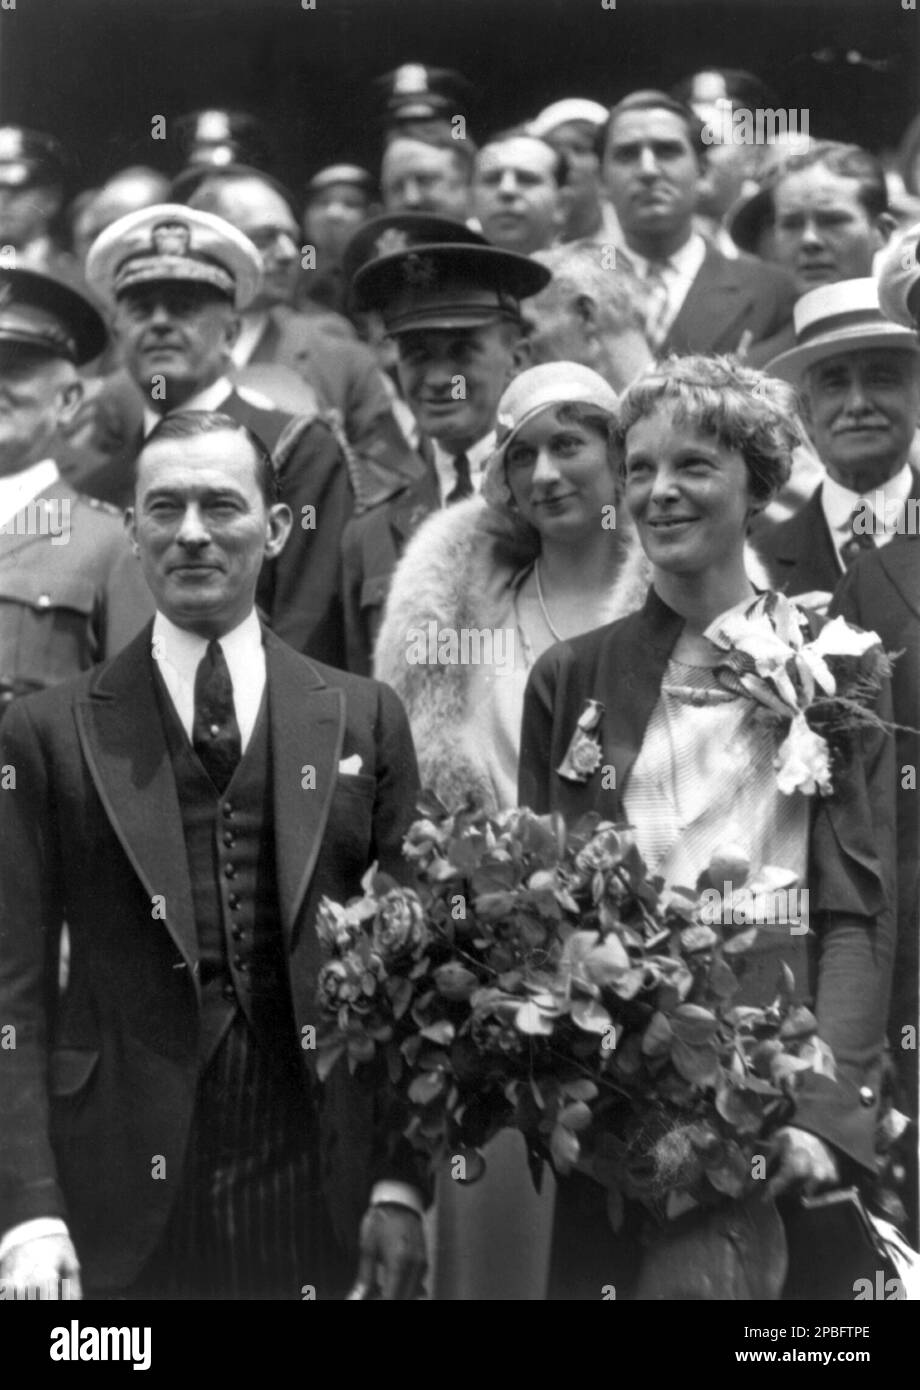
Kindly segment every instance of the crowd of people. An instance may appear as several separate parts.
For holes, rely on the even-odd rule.
[[[307,1037],[316,1022],[317,904],[355,897],[371,864],[410,884],[402,843],[423,788],[443,804],[628,823],[649,871],[679,888],[725,843],[755,864],[790,866],[811,897],[809,941],[764,940],[777,965],[793,954],[834,1070],[801,1082],[788,1120],[771,1135],[769,1190],[789,1224],[799,1196],[856,1187],[871,1209],[881,1128],[900,1143],[895,1202],[875,1213],[917,1246],[916,1115],[920,889],[920,175],[912,126],[898,172],[866,149],[795,131],[739,142],[737,114],[776,109],[776,98],[749,72],[695,72],[671,91],[632,90],[611,106],[568,96],[476,142],[459,74],[410,63],[387,75],[379,170],[341,162],[313,172],[297,194],[273,176],[266,130],[246,113],[210,109],[183,120],[183,168],[114,170],[100,187],[67,191],[66,152],[51,133],[0,127],[0,1286],[69,1298],[170,1298],[433,1297],[443,1299],[654,1297],[644,1242],[607,1226],[604,1189],[580,1172],[531,1188],[520,1134],[492,1139],[484,1179],[467,1185],[424,1171],[377,1072],[341,1062],[321,1081]],[[819,791],[779,784],[776,733],[745,686],[720,679],[719,623],[770,595],[812,636],[837,617],[876,635],[891,665]],[[597,740],[596,765],[571,769],[573,730]],[[458,634],[491,639],[467,660],[437,654]]]

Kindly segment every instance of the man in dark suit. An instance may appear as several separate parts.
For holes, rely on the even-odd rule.
[[[391,577],[409,537],[429,512],[477,492],[486,460],[494,449],[497,406],[506,385],[528,360],[520,307],[522,298],[538,293],[550,280],[550,272],[533,260],[493,246],[461,223],[422,214],[393,214],[368,223],[350,245],[347,259],[360,265],[352,284],[357,308],[380,313],[397,346],[399,382],[419,429],[419,462],[401,477],[382,478],[378,503],[351,519],[343,535],[345,606],[349,669],[370,673],[373,650]]]
[[[105,460],[78,483],[90,494],[120,507],[130,504],[133,462],[143,439],[163,416],[178,409],[220,409],[254,430],[273,453],[283,499],[297,518],[291,542],[263,574],[257,598],[275,632],[298,650],[334,664],[344,664],[339,546],[341,533],[353,505],[347,461],[333,431],[323,420],[275,411],[268,400],[234,389],[228,376],[242,311],[258,291],[262,271],[260,256],[253,243],[222,219],[167,203],[130,214],[103,231],[87,259],[87,280],[114,310],[114,328],[136,400],[145,400],[141,416],[118,414],[111,435],[100,416],[101,437],[94,441]]]
[[[775,587],[792,596],[823,594],[825,603],[847,567],[864,550],[884,545],[905,529],[912,511],[920,507],[920,476],[908,461],[920,412],[920,347],[915,333],[891,323],[880,311],[876,281],[868,278],[833,283],[805,294],[795,307],[797,347],[768,364],[768,372],[800,387],[803,404],[803,418],[827,476],[799,512],[755,539]]]
[[[657,355],[745,351],[755,343],[776,333],[790,319],[795,298],[794,282],[785,272],[749,258],[728,259],[694,230],[693,222],[705,161],[702,123],[691,111],[661,91],[636,91],[612,108],[605,128],[599,134],[598,150],[606,193],[616,211],[625,245],[616,247],[616,254],[633,269],[646,290],[646,332],[650,347]]]
[[[278,502],[272,462],[258,439],[226,415],[181,411],[163,422],[140,454],[130,532],[156,603],[156,618],[120,656],[91,674],[14,704],[3,727],[1,763],[16,775],[0,798],[0,1016],[16,1040],[0,1070],[0,1282],[15,1290],[69,1280],[65,1293],[133,1297],[341,1297],[360,1247],[364,1282],[374,1283],[379,1261],[385,1297],[413,1297],[424,1258],[412,1163],[385,1146],[395,1134],[375,1072],[334,1071],[321,1087],[312,1064],[318,1019],[316,906],[323,894],[341,902],[355,894],[370,863],[401,876],[401,839],[412,816],[418,778],[407,721],[392,691],[301,658],[259,624],[253,602],[262,559],[280,551],[292,526],[289,509]],[[62,998],[53,988],[54,947],[65,919],[71,936],[70,983]]]

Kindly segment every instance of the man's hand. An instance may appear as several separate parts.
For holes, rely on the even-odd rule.
[[[75,1249],[69,1238],[61,1235],[46,1235],[14,1245],[6,1254],[0,1268],[0,1284],[7,1298],[34,1298],[37,1290],[39,1299],[54,1300],[80,1300],[82,1295],[79,1273],[80,1268]]]
[[[370,1207],[363,1218],[359,1239],[360,1256],[357,1280],[348,1298],[358,1300],[376,1297],[386,1300],[414,1300],[424,1292],[423,1279],[428,1266],[422,1221],[415,1211],[394,1203],[382,1203]]]
[[[822,1187],[834,1186],[840,1181],[837,1163],[832,1151],[815,1135],[792,1126],[787,1126],[778,1130],[776,1136],[779,1165],[769,1183],[769,1192],[774,1197],[796,1187],[809,1194]]]

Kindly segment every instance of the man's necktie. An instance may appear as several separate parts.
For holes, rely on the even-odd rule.
[[[862,553],[875,549],[875,545],[870,528],[861,523],[859,530],[855,528],[855,517],[859,516],[865,521],[866,509],[857,507],[850,518],[850,535],[840,549],[841,560],[845,569],[849,569]]]
[[[669,262],[649,262],[644,281],[646,298],[645,331],[649,345],[654,352],[663,345],[669,326],[670,295],[664,274]]]
[[[446,501],[448,505],[473,495],[474,490],[471,477],[470,462],[465,452],[455,456],[452,460],[456,475],[456,483],[446,497]]]
[[[197,668],[194,691],[194,714],[192,740],[195,751],[214,784],[221,793],[226,789],[241,758],[241,736],[234,709],[232,681],[224,654],[218,640],[211,640]]]

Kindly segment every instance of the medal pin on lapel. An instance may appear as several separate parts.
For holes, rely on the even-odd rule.
[[[557,774],[567,780],[585,784],[601,764],[602,754],[598,730],[605,708],[602,702],[591,699],[586,702],[567,750],[557,769]]]

